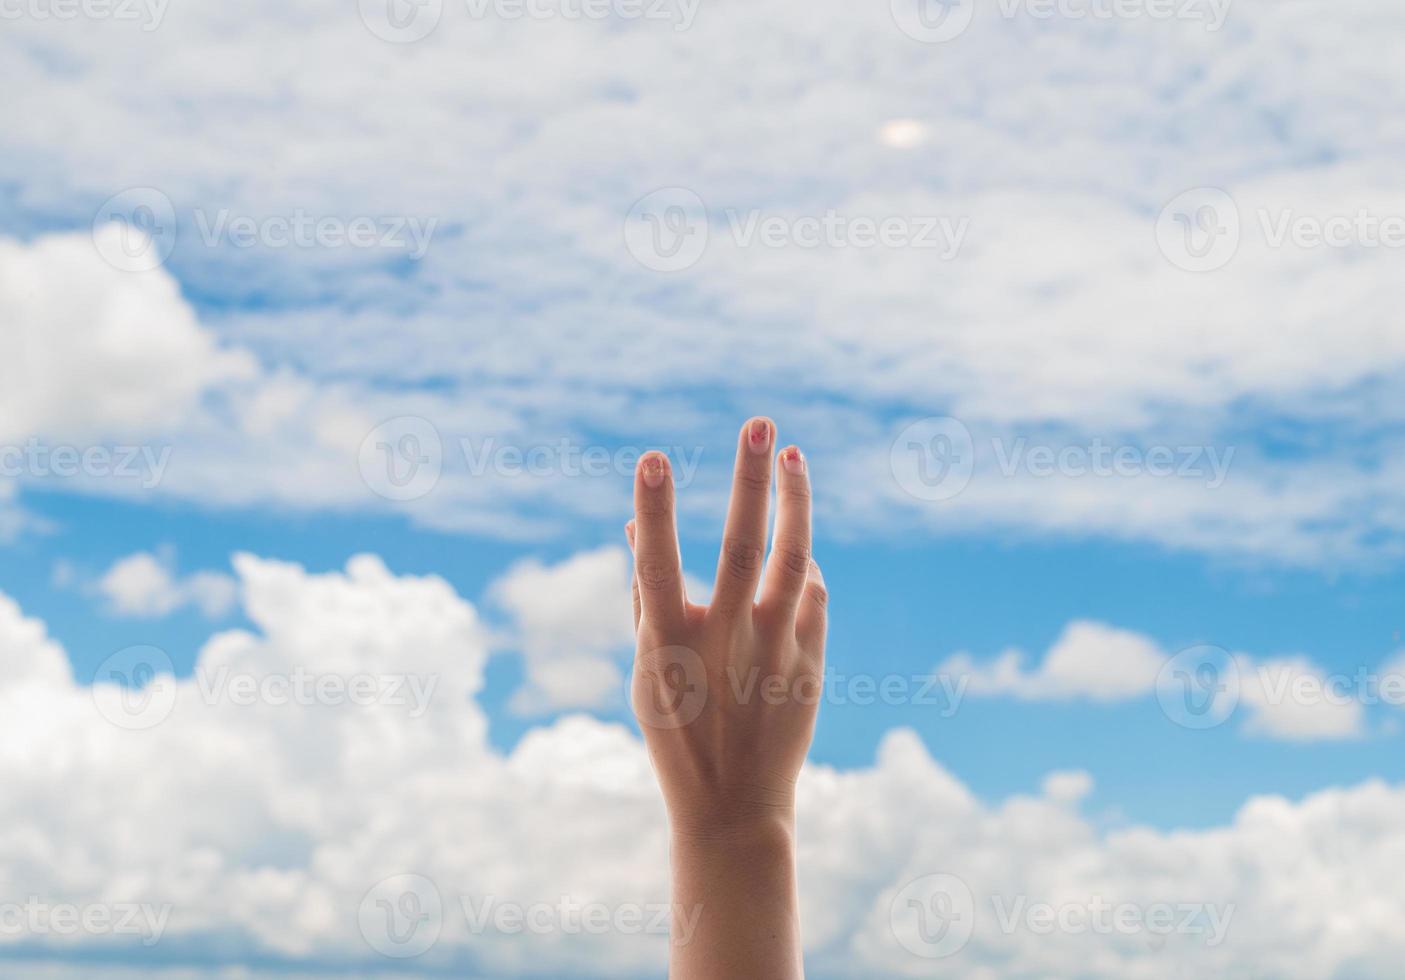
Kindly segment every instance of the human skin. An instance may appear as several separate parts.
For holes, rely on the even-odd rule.
[[[676,532],[674,484],[667,458],[652,452],[640,459],[634,482],[634,518],[625,528],[634,557],[634,614],[638,639],[631,695],[669,816],[674,921],[669,972],[672,980],[787,980],[804,977],[795,871],[795,785],[813,735],[823,669],[827,597],[819,568],[811,558],[810,485],[806,461],[797,448],[789,445],[773,459],[777,431],[769,418],[750,419],[740,433],[731,496],[711,604],[704,606],[687,601]],[[774,541],[763,571],[772,483],[778,500]]]

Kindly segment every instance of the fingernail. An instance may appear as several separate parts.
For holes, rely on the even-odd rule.
[[[646,486],[656,489],[662,485],[665,475],[665,469],[663,457],[657,454],[653,454],[646,457],[642,462],[643,478]]]
[[[635,521],[632,519],[625,524],[625,532],[628,544],[632,550],[635,543]]]
[[[814,560],[811,560],[809,568],[809,577],[823,587],[825,583],[820,567]]]
[[[804,474],[806,469],[804,457],[796,446],[791,446],[783,451],[781,457],[782,465],[788,473],[798,476]]]
[[[766,453],[769,449],[771,431],[769,423],[762,419],[756,419],[751,424],[748,440],[750,450],[754,453]]]

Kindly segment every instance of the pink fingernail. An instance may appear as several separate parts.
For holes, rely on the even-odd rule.
[[[648,487],[656,489],[662,485],[665,475],[665,468],[662,456],[655,454],[645,458],[642,465],[644,482]]]
[[[804,457],[797,447],[791,446],[782,452],[781,460],[786,472],[796,476],[803,475],[806,469]]]
[[[761,419],[752,421],[748,437],[749,448],[754,453],[766,453],[769,449],[771,432],[769,423]]]

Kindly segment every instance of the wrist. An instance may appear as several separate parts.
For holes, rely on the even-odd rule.
[[[752,848],[793,850],[795,839],[795,816],[793,804],[757,807],[737,807],[696,812],[671,813],[669,819],[670,839],[674,848],[696,852],[748,850]]]

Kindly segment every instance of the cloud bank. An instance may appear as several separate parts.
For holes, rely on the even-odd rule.
[[[648,925],[667,900],[665,823],[642,743],[624,727],[574,715],[532,730],[506,755],[489,747],[478,695],[489,639],[476,610],[440,579],[395,576],[371,555],[327,575],[246,555],[236,560],[243,604],[255,630],[218,632],[204,645],[193,677],[174,679],[149,649],[117,653],[99,671],[96,686],[73,678],[65,653],[9,599],[0,603],[0,776],[8,788],[0,808],[0,893],[44,907],[166,909],[161,936],[0,929],[0,950],[8,959],[93,957],[128,966],[136,959],[212,977],[224,962],[259,962],[285,969],[478,971],[491,976],[557,975],[585,964],[602,976],[656,975],[665,959],[665,939]],[[1038,793],[982,802],[935,760],[910,730],[886,736],[871,767],[848,771],[810,766],[800,787],[801,872],[808,958],[814,975],[1163,977],[1172,974],[1391,977],[1400,954],[1397,853],[1405,853],[1405,790],[1378,782],[1322,791],[1296,803],[1274,796],[1249,800],[1229,825],[1201,831],[1103,830],[1079,806],[1092,784],[1086,773],[1052,773]],[[930,914],[955,908],[971,931],[955,952],[933,943]],[[113,682],[119,676],[147,681],[138,691]]]
[[[903,33],[901,9],[820,3],[800,18],[778,1],[702,9],[689,18],[501,16],[496,5],[446,3],[432,33],[412,44],[387,43],[357,10],[295,11],[280,4],[172,9],[155,30],[116,19],[8,21],[1,78],[10,90],[51,92],[44,114],[0,106],[0,143],[18,176],[2,212],[11,231],[0,292],[32,357],[80,389],[107,378],[91,409],[4,376],[4,438],[82,430],[155,432],[178,450],[159,491],[214,505],[397,509],[430,526],[509,536],[546,535],[573,519],[616,519],[627,483],[614,469],[577,479],[555,455],[535,475],[501,464],[475,474],[460,445],[493,437],[514,451],[726,446],[737,420],[761,410],[777,416],[815,461],[826,525],[847,531],[1093,535],[1276,561],[1337,564],[1399,555],[1402,538],[1398,381],[1405,368],[1391,222],[1405,216],[1388,132],[1405,86],[1394,52],[1405,29],[1398,5],[1372,0],[1347,6],[1234,4],[1216,31],[1199,18],[1046,16],[1022,4],[984,5],[964,34],[935,49]],[[992,446],[1020,439],[1047,450],[1235,450],[1225,477],[1002,472]],[[88,231],[104,200],[131,188],[155,188],[171,206],[172,253],[164,268],[117,278]],[[973,436],[971,484],[938,504],[894,475],[890,455],[911,420],[956,417]],[[629,251],[628,215],[661,187],[701,202],[697,261],[671,273]],[[289,244],[267,230],[309,215],[349,229],[359,219],[435,223],[424,249]],[[410,461],[436,457],[440,477],[411,501],[368,487],[357,463],[366,439]],[[958,250],[855,242],[856,227],[962,228]],[[373,436],[384,421],[409,415],[431,425],[439,448]],[[709,458],[688,507],[714,515],[727,465]],[[1217,268],[1194,267],[1232,226],[1234,247]],[[722,83],[698,89],[675,65]],[[118,95],[135,85],[148,95],[137,108]],[[256,82],[242,69],[256,56],[268,74]],[[209,231],[249,226],[249,241]]]

